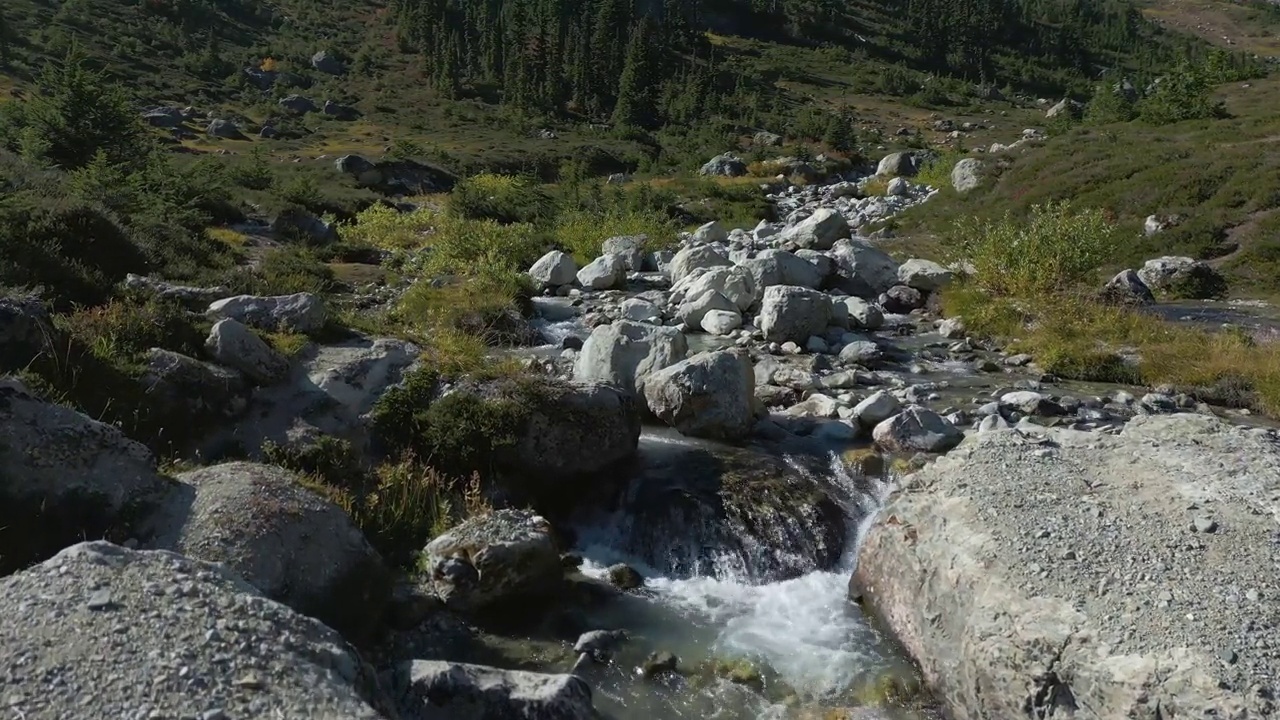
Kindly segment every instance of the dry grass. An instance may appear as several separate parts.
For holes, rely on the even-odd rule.
[[[1168,384],[1211,402],[1252,408],[1272,416],[1280,416],[1280,343],[1260,341],[1240,332],[1216,332],[1166,321],[1137,310],[1099,305],[1088,297],[1067,295],[1024,302],[993,298],[970,287],[958,286],[943,294],[944,314],[962,316],[974,333],[1007,339],[1009,351],[1032,353],[1045,370],[1066,378],[1111,382],[1132,382],[1151,386]]]

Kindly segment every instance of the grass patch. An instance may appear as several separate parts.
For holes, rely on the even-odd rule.
[[[669,248],[674,244],[676,237],[676,227],[669,218],[656,212],[617,210],[602,215],[585,211],[566,212],[557,219],[553,233],[557,244],[573,255],[578,264],[583,265],[600,256],[604,240],[614,236],[641,235],[648,237],[644,248],[649,252]]]
[[[925,162],[914,179],[915,182],[939,189],[951,188],[951,173],[958,162],[968,156],[964,153],[948,151]]]

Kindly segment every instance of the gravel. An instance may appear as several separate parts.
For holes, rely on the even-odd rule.
[[[1117,436],[1069,431],[1028,432],[1027,428],[983,433],[906,482],[908,487],[888,504],[861,557],[858,578],[868,596],[952,704],[958,718],[1001,716],[1006,709],[1024,705],[1053,718],[1070,704],[1086,718],[1198,716],[1211,710],[1227,717],[1271,716],[1280,666],[1280,442],[1273,431],[1240,428],[1208,416],[1181,414],[1136,418]]]
[[[369,719],[381,717],[360,693],[385,709],[368,668],[332,629],[265,598],[221,568],[166,552],[129,550],[103,541],[74,545],[43,563],[0,581],[0,694],[5,717],[59,720],[144,720],[284,718]]]

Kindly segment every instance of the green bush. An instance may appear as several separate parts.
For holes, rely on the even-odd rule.
[[[1135,102],[1116,84],[1107,82],[1095,86],[1094,94],[1086,106],[1085,117],[1086,122],[1093,124],[1106,124],[1131,121],[1137,117],[1138,113]]]
[[[676,225],[663,214],[651,211],[616,211],[600,214],[583,211],[564,213],[557,218],[553,233],[557,244],[571,254],[580,265],[590,262],[601,254],[603,240],[614,236],[643,235],[647,238],[645,247],[647,251],[665,249],[674,243],[676,235]]]
[[[957,163],[962,159],[966,157],[966,153],[948,151],[925,162],[914,179],[916,182],[935,188],[951,188],[951,173]]]
[[[254,273],[255,283],[255,292],[262,294],[279,295],[306,292],[325,294],[335,289],[336,283],[332,270],[318,259],[312,251],[300,248],[277,248],[264,255]]]
[[[539,223],[550,219],[555,213],[555,206],[549,195],[531,178],[519,176],[487,174],[473,176],[459,181],[448,198],[448,212],[455,217],[470,220],[491,220],[503,223]]]
[[[390,456],[399,456],[416,451],[428,450],[421,442],[425,436],[428,422],[427,412],[433,402],[438,391],[439,376],[433,369],[421,368],[406,375],[400,384],[389,388],[376,402],[370,413],[370,420],[373,439],[381,452]]]
[[[359,490],[367,484],[366,472],[357,453],[349,441],[331,436],[321,436],[315,443],[302,448],[288,447],[269,441],[263,444],[262,453],[265,461],[304,474],[316,477],[334,487]]]
[[[1183,63],[1171,73],[1159,79],[1153,91],[1138,103],[1138,113],[1142,119],[1152,124],[1161,125],[1188,120],[1221,117],[1226,113],[1222,104],[1211,97],[1212,87],[1206,72],[1198,67]]]
[[[972,281],[977,287],[995,295],[1032,299],[1056,292],[1073,289],[1091,278],[1114,250],[1116,235],[1114,227],[1099,210],[1074,211],[1068,202],[1034,206],[1026,220],[1018,220],[1008,213],[1000,220],[965,219],[955,223],[954,239],[957,250],[955,260],[972,262],[974,270]]]

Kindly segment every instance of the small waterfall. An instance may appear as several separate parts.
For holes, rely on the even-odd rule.
[[[735,543],[731,537],[722,547],[708,548],[712,562],[671,573],[670,563],[651,564],[653,558],[679,557],[719,536],[700,526],[685,527],[685,537],[676,537],[677,527],[667,524],[667,550],[640,557],[627,554],[637,538],[635,518],[627,521],[620,508],[602,525],[583,529],[579,537],[588,574],[602,573],[608,564],[625,560],[647,577],[643,593],[610,619],[643,637],[647,647],[676,652],[685,667],[719,658],[750,662],[786,694],[814,707],[849,704],[850,690],[885,672],[902,671],[906,662],[867,624],[858,607],[848,599],[848,582],[856,563],[858,549],[888,490],[886,482],[853,475],[840,457],[832,455],[825,465],[793,456],[784,461],[794,474],[821,487],[843,522],[842,543],[834,563],[818,568],[805,551],[756,538],[749,543]],[[693,693],[655,694],[651,688],[635,689],[624,678],[598,685],[612,717],[628,720],[642,717],[751,719],[789,717],[777,693],[756,693],[723,681]],[[768,579],[771,573],[743,565],[758,560],[768,568],[798,569],[785,579]],[[794,529],[793,524],[781,523],[775,527]]]

